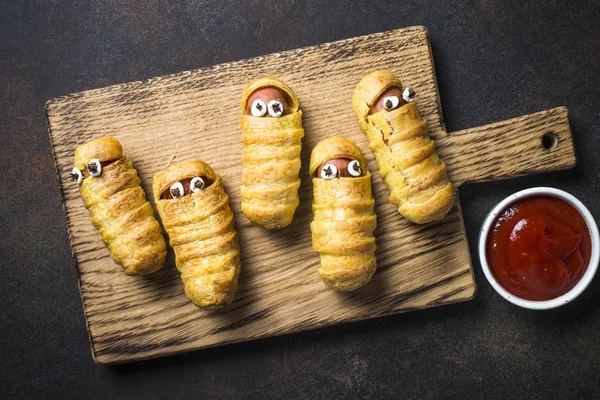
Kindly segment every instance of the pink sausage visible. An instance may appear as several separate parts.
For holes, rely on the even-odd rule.
[[[315,173],[315,177],[321,178],[321,172],[324,166],[328,164],[334,165],[338,170],[338,177],[348,177],[353,178],[353,176],[349,173],[348,168],[349,163],[354,160],[347,158],[337,158],[335,159],[329,160],[322,163],[317,169]],[[364,176],[364,171],[362,171],[360,176]]]
[[[253,102],[258,99],[262,100],[268,106],[269,102],[273,100],[278,100],[282,104],[283,110],[283,115],[289,114],[288,113],[287,103],[282,93],[277,89],[273,87],[264,87],[254,91],[249,97],[247,103],[245,111],[245,115],[252,115],[251,111]],[[264,116],[269,117],[268,111]]]
[[[178,182],[182,183],[184,190],[184,196],[190,195],[192,192],[190,186],[190,185],[192,178],[185,178]],[[173,197],[170,191],[170,188],[168,188],[161,194],[160,198],[163,199],[173,199]],[[213,181],[209,179],[205,176],[201,176],[202,179],[205,183],[204,189],[205,189],[210,186],[213,182]]]
[[[369,115],[373,114],[385,109],[384,98],[390,96],[397,96],[399,100],[398,108],[406,104],[407,104],[402,95],[402,89],[396,86],[391,86],[384,91],[378,98],[374,104],[370,107]]]

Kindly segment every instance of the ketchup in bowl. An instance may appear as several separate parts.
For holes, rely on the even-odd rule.
[[[499,284],[512,294],[525,300],[542,301],[557,298],[572,289],[582,277],[590,262],[592,248],[590,232],[584,218],[571,204],[557,197],[540,195],[518,199],[498,214],[490,229],[486,244],[486,254],[490,271]]]

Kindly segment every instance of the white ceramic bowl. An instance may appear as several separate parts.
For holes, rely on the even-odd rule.
[[[600,237],[597,225],[589,210],[577,198],[566,192],[558,189],[546,187],[535,187],[518,192],[506,198],[495,206],[484,220],[479,237],[479,256],[482,268],[487,279],[494,289],[503,297],[510,302],[520,307],[537,310],[550,309],[561,306],[577,298],[589,285],[597,271],[600,255]],[[554,299],[542,301],[526,300],[515,296],[502,287],[496,280],[490,270],[486,254],[486,245],[489,232],[498,214],[504,210],[516,200],[537,195],[545,195],[555,197],[566,201],[574,207],[583,217],[590,231],[592,249],[590,262],[584,274],[574,287],[568,292]]]

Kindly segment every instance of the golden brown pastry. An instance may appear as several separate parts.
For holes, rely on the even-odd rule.
[[[244,145],[241,192],[242,196],[242,211],[251,222],[268,229],[285,227],[290,224],[299,203],[297,191],[300,185],[299,172],[301,164],[300,158],[301,140],[304,135],[302,124],[302,112],[299,108],[298,100],[293,91],[285,83],[273,78],[261,78],[250,83],[245,89],[242,95],[241,106],[242,111],[241,122],[242,140]]]
[[[313,150],[310,163],[310,172],[313,177],[313,193],[314,199],[313,208],[314,218],[311,224],[313,250],[320,253],[321,265],[318,271],[325,284],[336,290],[349,291],[357,289],[369,282],[376,269],[375,251],[376,247],[373,231],[376,227],[376,216],[374,210],[374,201],[371,190],[371,177],[360,149],[351,141],[344,138],[330,138],[319,143]]]
[[[391,193],[390,202],[399,207],[399,212],[412,222],[421,224],[441,219],[447,214],[454,201],[454,191],[446,173],[446,166],[436,153],[434,143],[429,136],[427,122],[421,118],[416,105],[413,101],[414,93],[410,88],[402,89],[402,82],[390,71],[376,71],[364,77],[356,87],[353,97],[353,107],[361,129],[368,139],[370,147],[378,163],[380,175],[387,185]]]
[[[161,228],[155,217],[153,208],[147,201],[136,171],[129,156],[124,156],[121,145],[115,137],[104,137],[86,143],[75,150],[75,167],[72,172],[73,179],[77,181],[86,208],[90,211],[93,225],[98,229],[114,261],[123,267],[127,275],[145,275],[157,271],[163,267],[167,251]]]
[[[209,165],[201,161],[191,161],[180,164],[173,164],[166,169],[153,175],[153,191],[156,205],[163,224],[169,236],[175,255],[176,265],[181,274],[186,296],[198,307],[215,307],[229,304],[233,301],[237,290],[240,267],[240,255],[237,235],[234,225],[234,217],[228,202],[229,199],[223,188],[221,177],[214,172]]]

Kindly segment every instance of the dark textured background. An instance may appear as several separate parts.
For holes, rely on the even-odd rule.
[[[80,1],[0,1],[0,187],[5,188],[0,198],[0,363],[0,398],[121,398],[346,398],[350,397],[439,398],[600,398],[600,277],[579,299],[563,309],[546,312],[523,311],[499,298],[484,279],[475,251],[478,228],[490,207],[512,192],[541,184],[565,189],[580,198],[596,216],[600,215],[600,167],[596,160],[600,149],[600,5],[598,1],[371,1],[295,1],[120,0]],[[75,92],[304,46],[413,25],[425,25],[430,33],[445,119],[449,132],[562,105],[568,106],[580,164],[574,170],[495,183],[465,186],[460,193],[479,291],[475,299],[468,303],[115,367],[93,364],[49,145],[43,107],[46,99]]]

